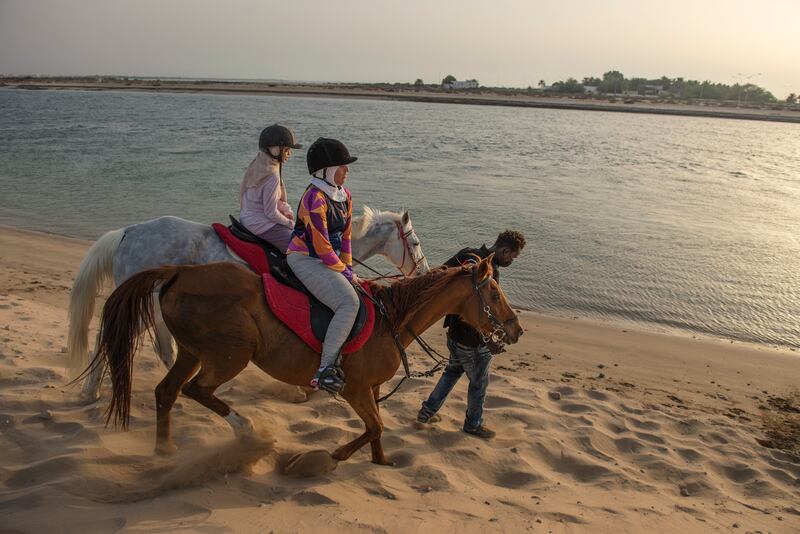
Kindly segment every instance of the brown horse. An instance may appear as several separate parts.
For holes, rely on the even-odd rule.
[[[170,412],[179,391],[225,418],[237,433],[253,432],[252,422],[234,411],[214,394],[217,387],[238,375],[250,361],[277,380],[300,386],[307,386],[320,363],[320,355],[310,348],[273,315],[265,300],[261,278],[242,266],[227,263],[192,266],[166,267],[145,271],[130,278],[112,293],[103,309],[99,350],[90,367],[101,366],[110,368],[113,390],[108,416],[127,429],[130,411],[132,362],[141,334],[153,325],[152,296],[154,288],[161,285],[159,300],[163,317],[179,348],[175,363],[155,390],[157,413],[156,453],[164,454],[176,450],[170,435]],[[473,267],[440,269],[428,274],[396,282],[389,287],[373,286],[373,293],[386,309],[386,317],[377,314],[374,332],[362,349],[344,357],[342,365],[347,382],[341,394],[365,423],[365,433],[336,450],[332,456],[337,460],[345,460],[367,443],[371,443],[373,463],[392,466],[384,454],[380,440],[383,427],[377,403],[380,386],[394,376],[401,362],[401,349],[413,342],[412,332],[420,334],[447,314],[457,314],[487,336],[497,335],[514,344],[522,333],[522,329],[502,290],[492,277],[492,266],[490,257]]]

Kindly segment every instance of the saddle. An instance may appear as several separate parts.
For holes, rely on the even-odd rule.
[[[293,273],[286,259],[286,254],[270,243],[253,234],[234,217],[230,216],[231,225],[227,227],[217,222],[211,225],[222,241],[254,271],[262,277],[266,299],[273,313],[313,349],[321,353],[324,338],[334,314],[333,311],[313,296]],[[374,306],[364,294],[360,294],[360,308],[353,327],[342,350],[343,354],[355,352],[367,341],[374,327]],[[367,295],[371,295],[367,282],[361,285]]]

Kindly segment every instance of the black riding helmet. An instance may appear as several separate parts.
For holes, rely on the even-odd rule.
[[[307,152],[307,162],[309,174],[313,174],[317,171],[324,168],[329,167],[349,164],[354,162],[359,158],[351,156],[347,148],[342,142],[335,139],[325,138],[320,137],[310,146]]]
[[[292,130],[282,125],[274,124],[263,129],[259,138],[259,149],[262,150],[275,146],[296,149],[302,148],[302,145],[296,142],[295,136]]]

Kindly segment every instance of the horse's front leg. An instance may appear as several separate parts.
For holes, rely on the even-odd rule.
[[[380,438],[380,436],[370,442],[372,455],[372,462],[379,465],[395,466],[394,462],[388,460],[385,455]],[[378,416],[380,422],[379,406],[376,402],[380,396],[380,385],[377,385],[372,388],[373,398],[375,402],[376,411]]]
[[[333,452],[332,457],[340,462],[349,459],[353,453],[368,443],[373,442],[378,442],[377,446],[381,457],[375,458],[375,445],[373,445],[373,462],[386,466],[388,463],[382,453],[380,442],[383,427],[374,398],[372,389],[364,389],[345,396],[347,401],[365,423],[366,430],[361,436],[337,449]]]

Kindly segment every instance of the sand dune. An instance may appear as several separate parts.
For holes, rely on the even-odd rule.
[[[442,422],[423,426],[414,421],[419,404],[432,387],[434,379],[413,379],[383,407],[385,449],[397,467],[376,467],[369,462],[369,448],[337,466],[325,452],[361,433],[363,424],[348,406],[320,393],[299,404],[294,389],[274,381],[256,369],[247,369],[222,396],[254,421],[263,435],[257,440],[235,440],[226,422],[188,398],[180,397],[173,412],[177,455],[165,459],[152,455],[155,421],[153,389],[165,372],[149,347],[139,352],[135,363],[131,431],[104,428],[109,390],[106,383],[100,402],[86,407],[77,402],[79,387],[65,387],[66,304],[71,280],[88,243],[7,229],[0,230],[0,467],[0,532],[103,532],[128,531],[241,532],[350,531],[404,532],[427,530],[569,532],[796,532],[800,530],[800,456],[760,445],[762,407],[770,395],[780,395],[798,384],[800,357],[790,351],[638,329],[628,326],[525,314],[527,333],[522,342],[494,361],[485,420],[499,435],[487,442],[460,432],[466,398],[466,383],[459,384],[441,413]],[[435,347],[444,348],[441,330],[427,334]],[[423,369],[427,361],[415,349],[411,365]]]

